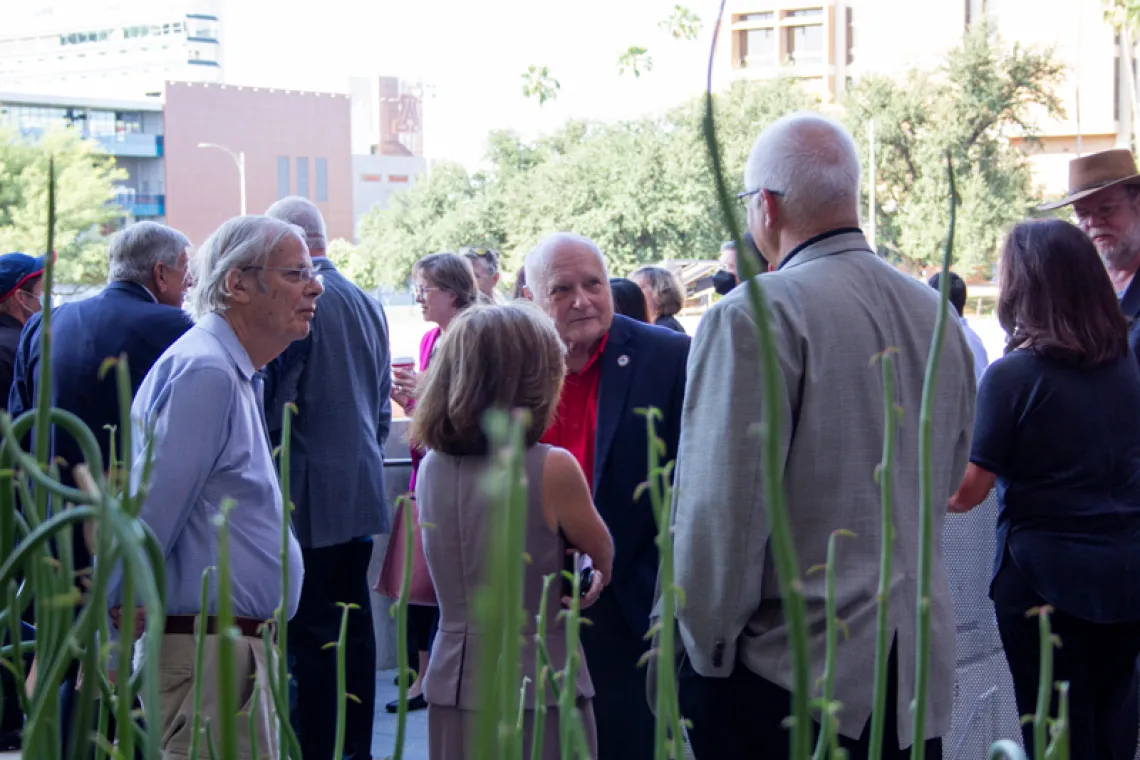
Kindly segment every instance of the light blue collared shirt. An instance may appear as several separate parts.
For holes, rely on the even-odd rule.
[[[166,557],[166,606],[168,615],[197,614],[200,610],[201,578],[204,568],[217,565],[217,528],[212,522],[226,498],[235,502],[229,514],[231,588],[235,615],[267,621],[281,603],[280,531],[284,517],[282,497],[264,422],[253,363],[227,321],[217,314],[206,315],[163,354],[146,376],[132,405],[136,454],[132,464],[132,482],[136,488],[145,462],[141,444],[147,427],[153,427],[153,463],[149,488],[140,516],[157,536]],[[299,543],[289,531],[290,594],[285,606],[290,619],[297,610],[304,570]],[[120,604],[118,573],[109,590],[109,608]],[[217,613],[216,579],[213,583],[207,613]]]

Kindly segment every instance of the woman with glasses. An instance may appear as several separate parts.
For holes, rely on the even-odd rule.
[[[444,252],[428,255],[413,266],[414,291],[416,302],[420,305],[424,320],[437,325],[422,338],[419,355],[419,374],[413,369],[394,369],[391,398],[402,407],[408,417],[414,417],[417,383],[421,374],[427,371],[440,337],[457,315],[481,298],[470,260],[454,253]],[[438,619],[438,607],[413,605],[408,608],[408,636],[409,662],[418,663],[416,680],[409,689],[408,710],[418,710],[427,708],[422,689],[422,678],[428,666],[430,649]],[[414,494],[419,466],[425,452],[413,438],[411,447],[412,471],[409,491]],[[415,530],[416,552],[422,552],[422,532]],[[397,700],[385,705],[389,714],[398,712]]]
[[[1055,219],[1021,223],[1011,230],[1002,253],[998,318],[1008,337],[1004,356],[989,366],[980,381],[970,462],[962,483],[948,504],[951,512],[966,512],[981,502],[996,483],[999,506],[994,577],[990,589],[1020,715],[1036,713],[1040,655],[1039,620],[1030,611],[1050,606],[1052,631],[1061,641],[1054,649],[1053,681],[1070,683],[1070,744],[1073,757],[1133,760],[1138,720],[1136,661],[1140,651],[1140,593],[1135,590],[1140,565],[1140,371],[1128,347],[1128,329],[1104,267],[1092,243],[1078,228]],[[1027,748],[1033,754],[1032,725],[1022,728]]]

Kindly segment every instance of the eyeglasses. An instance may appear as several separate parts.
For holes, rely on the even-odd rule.
[[[416,300],[422,300],[425,296],[427,292],[444,290],[442,288],[436,287],[425,287],[417,286],[413,288],[413,295]]]
[[[747,199],[766,190],[766,191],[775,196],[782,198],[785,196],[784,192],[767,188],[758,188],[758,189],[741,192],[736,195],[738,201],[743,205],[747,205]]]
[[[318,282],[323,282],[323,276],[317,273],[315,269],[311,267],[290,268],[266,266],[250,266],[242,268],[242,271],[255,270],[275,271],[282,272],[288,280],[295,282],[303,282],[307,283],[315,280]]]

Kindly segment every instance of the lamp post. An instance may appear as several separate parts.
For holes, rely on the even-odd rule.
[[[237,166],[239,174],[240,192],[240,212],[243,217],[247,213],[246,192],[245,157],[243,150],[236,153],[227,147],[219,144],[202,142],[198,144],[197,148],[213,148],[218,149],[228,154],[234,161]]]

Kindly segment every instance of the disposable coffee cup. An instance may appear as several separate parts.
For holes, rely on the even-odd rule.
[[[411,371],[414,370],[415,364],[415,359],[412,357],[397,357],[392,359],[391,366],[393,370]]]

